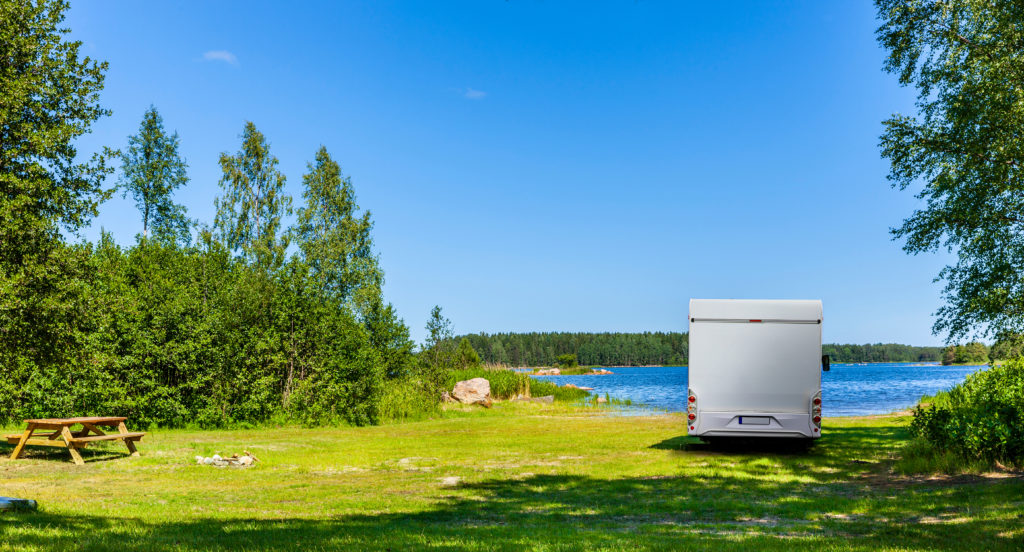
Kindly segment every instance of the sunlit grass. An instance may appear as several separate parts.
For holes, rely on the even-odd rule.
[[[824,437],[809,451],[773,447],[716,450],[686,436],[681,416],[623,417],[598,415],[599,409],[562,404],[498,403],[491,409],[453,405],[432,420],[363,428],[302,429],[295,428],[224,431],[155,431],[141,442],[142,458],[126,458],[116,446],[86,455],[87,465],[76,468],[59,452],[33,449],[25,460],[0,460],[3,494],[38,499],[42,509],[36,514],[0,514],[0,550],[287,550],[366,549],[523,550],[766,550],[808,548],[841,550],[918,549],[1021,549],[1024,518],[1024,484],[1017,476],[958,480],[906,477],[891,473],[891,465],[906,439],[906,417],[826,419]],[[251,451],[261,460],[251,470],[195,466],[193,456]]]

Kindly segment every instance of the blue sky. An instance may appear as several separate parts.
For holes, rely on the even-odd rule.
[[[439,303],[458,333],[513,331],[685,331],[688,298],[820,298],[825,302],[825,341],[939,344],[930,331],[941,290],[932,280],[949,255],[907,256],[887,233],[919,205],[912,193],[891,190],[877,145],[883,119],[895,112],[913,113],[913,93],[881,70],[885,54],[874,41],[874,10],[870,2],[671,3],[646,1],[579,3],[512,1],[319,3],[239,2],[190,3],[84,2],[75,4],[66,21],[85,54],[111,62],[102,103],[113,110],[81,143],[83,150],[124,145],[150,103],[158,107],[168,127],[179,132],[192,183],[176,197],[198,219],[212,223],[219,178],[218,153],[238,150],[243,123],[251,119],[268,138],[297,201],[306,164],[323,143],[353,180],[361,205],[374,213],[376,245],[387,277],[385,292],[420,341],[429,309]],[[95,240],[101,226],[129,245],[142,226],[132,202],[116,197],[83,236]]]

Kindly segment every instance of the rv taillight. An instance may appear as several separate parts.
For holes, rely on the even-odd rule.
[[[821,403],[821,399],[819,398],[814,398],[813,403],[815,405],[820,405]]]
[[[760,319],[749,319],[749,322],[752,323],[759,323],[763,321]]]
[[[688,397],[688,401],[691,403],[692,403],[696,402],[696,397],[691,395],[691,396]]]
[[[688,419],[692,421],[696,419],[696,415],[694,413],[690,413],[688,416]]]
[[[813,422],[816,424],[820,423],[821,419],[821,417],[819,416],[814,416],[813,418]]]

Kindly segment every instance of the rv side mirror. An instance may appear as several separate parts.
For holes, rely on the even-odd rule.
[[[830,359],[829,355],[823,355],[821,360],[822,362],[822,371],[826,371],[824,372],[830,371]]]

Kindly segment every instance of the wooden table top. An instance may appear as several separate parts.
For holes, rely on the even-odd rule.
[[[32,424],[59,425],[72,425],[85,423],[94,424],[117,424],[126,420],[126,417],[77,417],[73,418],[58,418],[36,419],[30,419],[24,420],[25,423]]]

